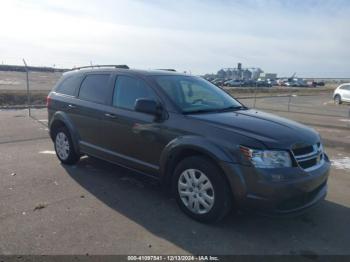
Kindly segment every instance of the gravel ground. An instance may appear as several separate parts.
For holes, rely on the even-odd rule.
[[[350,172],[348,161],[350,152],[338,147],[325,147],[333,162],[329,183],[329,194],[323,203],[299,217],[279,219],[268,218],[246,213],[232,214],[218,225],[204,225],[191,220],[180,211],[172,198],[162,193],[156,182],[117,166],[102,161],[87,157],[81,160],[76,166],[68,167],[61,165],[54,154],[52,143],[48,137],[45,125],[45,113],[41,111],[37,121],[26,117],[26,111],[0,111],[0,120],[0,254],[167,254],[306,254],[315,257],[324,254],[350,254],[350,229],[349,225],[350,209]]]

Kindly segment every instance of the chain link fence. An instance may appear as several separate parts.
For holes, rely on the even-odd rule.
[[[350,108],[349,104],[336,105],[333,101],[333,93],[332,89],[308,88],[301,89],[285,88],[266,88],[256,87],[254,88],[226,88],[227,91],[248,107],[259,109],[282,115],[294,119],[303,116],[309,119],[321,122],[325,122],[345,127],[350,127]],[[45,101],[48,94],[52,88],[62,75],[62,72],[54,71],[39,71],[25,65],[22,71],[0,71],[0,97],[2,104],[2,108],[7,108],[20,109],[27,108],[29,116],[45,124],[47,117],[47,113],[45,109]]]
[[[350,111],[349,105],[345,104],[340,105],[336,105],[333,100],[333,95],[330,93],[319,93],[321,94],[304,95],[293,94],[287,95],[273,95],[254,97],[238,97],[239,100],[244,104],[250,107],[260,109],[285,112],[305,114],[310,114],[322,116],[339,117],[349,117]]]

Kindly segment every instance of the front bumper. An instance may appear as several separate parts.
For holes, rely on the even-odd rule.
[[[225,172],[230,184],[236,203],[240,209],[245,209],[254,210],[260,213],[272,215],[286,215],[301,212],[315,205],[325,198],[327,193],[327,182],[330,166],[330,162],[326,156],[324,164],[318,168],[310,172],[306,172],[302,169],[298,167],[279,169],[259,169],[249,166],[245,166],[237,164],[225,163],[221,165]]]

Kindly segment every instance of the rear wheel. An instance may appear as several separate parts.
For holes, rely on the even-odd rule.
[[[56,154],[60,161],[65,164],[72,165],[78,162],[80,158],[80,156],[75,152],[73,144],[70,133],[69,132],[66,127],[62,127],[58,129],[55,131],[54,142]]]
[[[217,221],[221,219],[230,211],[232,204],[232,195],[229,186],[220,169],[210,160],[204,157],[194,156],[185,159],[179,163],[175,170],[172,183],[174,195],[180,208],[188,215],[198,221],[208,223]]]
[[[336,95],[334,98],[335,105],[336,104],[338,105],[342,103],[341,96],[340,95]]]

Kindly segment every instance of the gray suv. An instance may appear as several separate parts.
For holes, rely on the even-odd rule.
[[[71,165],[77,163],[82,155],[93,156],[129,168],[158,179],[173,194],[182,210],[191,217],[202,222],[215,222],[222,218],[232,209],[248,209],[272,215],[283,215],[291,213],[298,213],[320,202],[326,195],[330,162],[322,146],[320,136],[315,130],[295,122],[263,112],[248,108],[221,89],[201,78],[164,70],[152,71],[131,70],[126,66],[102,66],[98,68],[78,68],[64,74],[47,98],[50,134],[59,160],[64,164]]]

